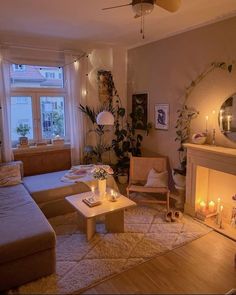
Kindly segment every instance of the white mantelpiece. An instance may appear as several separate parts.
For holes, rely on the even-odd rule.
[[[196,209],[196,200],[197,178],[197,170],[199,166],[203,171],[200,182],[200,186],[204,187],[208,185],[208,174],[204,175],[204,167],[210,169],[233,175],[236,175],[236,149],[222,147],[216,146],[204,145],[188,144],[183,145],[187,148],[187,170],[186,187],[186,191],[185,212],[193,216],[195,215]],[[236,181],[233,185],[231,189],[236,193]]]

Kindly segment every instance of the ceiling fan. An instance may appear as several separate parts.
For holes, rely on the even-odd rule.
[[[135,14],[135,18],[144,16],[145,15],[149,14],[153,11],[154,7],[154,4],[170,12],[174,12],[178,10],[181,4],[181,0],[132,0],[132,2],[122,5],[115,6],[103,8],[102,10],[106,10],[124,7],[127,6],[132,6],[132,8]]]

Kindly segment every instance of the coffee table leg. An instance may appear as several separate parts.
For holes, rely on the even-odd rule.
[[[87,218],[86,221],[86,229],[87,241],[88,241],[94,236],[96,227],[96,222],[95,218]]]
[[[120,210],[115,212],[114,212],[107,214],[106,213],[105,220],[106,228],[108,232],[124,232],[124,210]]]

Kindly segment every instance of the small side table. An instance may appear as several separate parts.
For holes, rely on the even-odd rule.
[[[131,207],[136,206],[136,203],[124,196],[120,195],[115,202],[110,201],[106,198],[99,206],[90,207],[83,202],[84,198],[91,196],[91,192],[86,192],[66,197],[66,200],[77,210],[79,214],[83,216],[83,220],[84,222],[83,227],[86,233],[88,241],[93,237],[96,231],[96,217],[100,216],[105,215],[105,222],[107,231],[112,232],[124,232],[124,210]]]

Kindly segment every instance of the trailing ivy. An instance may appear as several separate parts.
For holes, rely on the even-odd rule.
[[[212,62],[208,68],[201,73],[193,80],[190,83],[185,89],[185,92],[183,98],[183,104],[181,108],[177,110],[178,116],[176,123],[176,134],[175,141],[178,141],[180,145],[178,149],[180,166],[178,169],[174,169],[174,172],[186,175],[186,150],[183,145],[185,143],[189,140],[191,120],[197,117],[199,113],[196,109],[187,106],[187,102],[188,98],[196,86],[207,76],[216,69],[224,70],[230,73],[233,71],[235,65],[235,61],[230,63],[222,62]]]

